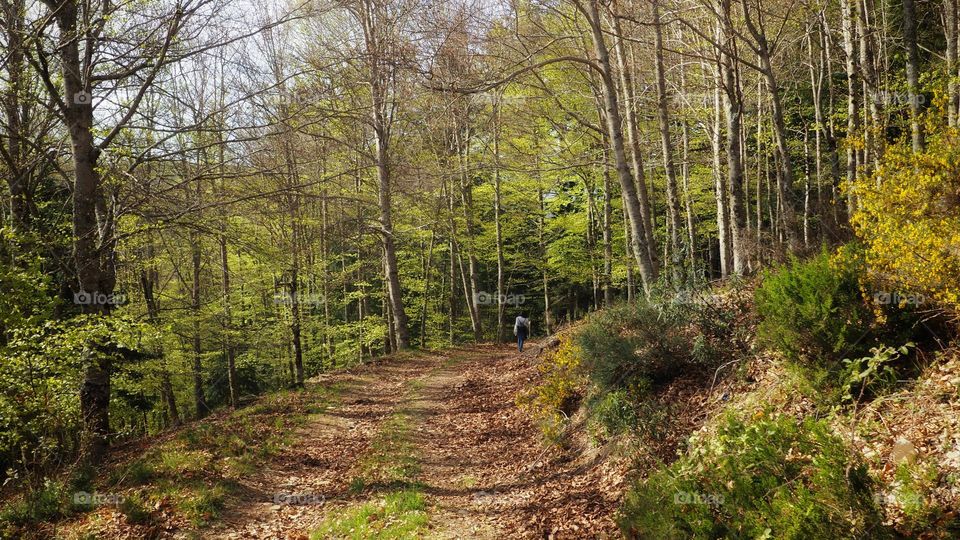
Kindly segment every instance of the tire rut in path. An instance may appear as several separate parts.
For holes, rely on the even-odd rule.
[[[319,378],[310,384],[343,385],[344,389],[334,404],[323,412],[310,418],[294,435],[296,442],[283,450],[280,455],[266,461],[258,473],[242,482],[243,495],[240,502],[226,512],[222,522],[211,530],[202,532],[204,537],[231,539],[268,539],[305,538],[333,508],[356,502],[358,496],[350,492],[351,473],[357,462],[367,451],[382,422],[390,416],[404,397],[408,382],[443,362],[444,356],[424,354],[413,358],[391,359],[369,363],[349,371],[338,372]],[[287,504],[288,500],[305,495],[303,504]]]
[[[349,485],[360,461],[371,451],[371,444],[386,419],[401,410],[411,418],[410,438],[420,467],[416,477],[427,500],[430,522],[425,536],[432,538],[590,538],[614,536],[616,530],[611,517],[619,497],[610,488],[610,470],[602,463],[578,463],[540,444],[540,432],[515,404],[516,395],[537,379],[534,359],[505,346],[481,345],[367,364],[348,373],[332,374],[316,384],[346,383],[338,404],[312,419],[297,434],[298,441],[244,486],[251,494],[247,502],[234,509],[216,531],[219,538],[304,538],[326,518],[347,507],[379,498],[376,489],[353,493]],[[274,504],[276,494],[310,493],[324,498],[324,504],[298,506]]]

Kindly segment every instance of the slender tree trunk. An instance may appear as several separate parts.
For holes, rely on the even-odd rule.
[[[613,302],[612,279],[613,250],[612,239],[612,204],[611,183],[609,165],[609,161],[607,155],[607,145],[604,145],[603,186],[603,225],[602,238],[604,255],[603,264],[603,290],[604,306],[610,306]]]
[[[841,0],[842,29],[846,62],[847,84],[847,157],[846,180],[851,185],[855,181],[858,167],[856,146],[853,139],[859,134],[859,109],[857,95],[857,89],[859,78],[854,20],[855,16],[855,7],[852,0]],[[853,214],[853,203],[852,194],[848,194],[847,201],[847,219]]]
[[[392,64],[388,57],[390,22],[385,6],[366,0],[361,5],[361,23],[364,33],[369,73],[371,104],[371,120],[375,141],[375,158],[377,173],[380,232],[384,258],[388,297],[393,318],[391,330],[395,335],[398,348],[407,350],[410,346],[409,321],[403,303],[392,215],[392,186],[390,156],[393,105],[390,101],[395,78],[391,74]]]
[[[24,0],[10,0],[0,4],[3,10],[0,14],[4,22],[3,35],[8,52],[5,59],[7,76],[3,100],[6,123],[4,131],[6,141],[0,140],[0,149],[6,149],[2,156],[8,167],[6,176],[10,193],[11,221],[14,231],[22,235],[30,230],[31,222],[30,195],[30,177],[28,165],[25,161],[26,145],[24,141],[26,127],[23,122],[28,110],[21,101],[24,96],[24,77],[29,75],[26,69],[25,54],[25,22],[26,10]]]
[[[229,402],[231,407],[236,408],[238,404],[239,393],[235,357],[235,352],[232,341],[233,321],[232,323],[231,287],[227,237],[226,232],[227,222],[226,207],[221,207],[218,239],[221,267],[222,296],[223,308],[223,349],[227,363]],[[218,152],[219,192],[222,201],[225,197],[225,169],[224,142],[220,133],[218,131]],[[221,99],[220,107],[224,106]]]
[[[158,273],[153,263],[153,250],[152,237],[148,236],[144,252],[145,263],[140,272],[140,280],[146,306],[148,322],[155,327],[160,324],[159,305],[155,296],[155,287],[158,281]],[[164,352],[162,348],[158,353],[160,360],[160,388],[161,400],[166,410],[166,414],[170,427],[178,427],[182,422],[177,405],[169,370]]]
[[[722,80],[720,65],[719,57],[714,75],[716,83],[714,90],[713,125],[710,136],[711,138],[715,186],[715,195],[717,212],[718,248],[720,276],[725,279],[732,269],[732,256],[730,228],[730,219],[728,202],[729,196],[727,181],[724,177],[721,158],[721,136],[722,100],[721,96]]]
[[[431,282],[433,254],[436,240],[436,230],[431,232],[427,256],[424,262],[423,273],[424,287],[422,307],[420,321],[420,347],[425,349],[426,343],[428,305],[428,299],[430,295],[430,286]]]
[[[751,10],[745,1],[743,11],[745,24],[754,38],[762,75],[765,77],[770,98],[775,141],[780,169],[777,185],[777,195],[781,204],[778,222],[790,246],[796,247],[796,233],[795,229],[796,219],[793,198],[794,175],[792,161],[788,145],[788,136],[779,85],[772,65],[770,49],[763,26],[763,21],[759,19],[755,22],[751,15]],[[757,17],[761,16],[758,9]]]
[[[192,341],[192,371],[194,387],[194,402],[197,418],[204,418],[210,411],[205,399],[202,358],[201,328],[200,324],[201,314],[201,246],[199,234],[195,231],[191,231],[189,235],[191,254],[192,279],[191,284],[191,310],[193,330]]]
[[[947,90],[948,101],[947,105],[948,117],[948,127],[957,127],[958,109],[957,59],[958,12],[957,12],[957,0],[944,0],[943,3],[945,36],[946,40],[945,52],[946,64],[945,68],[948,81]]]
[[[626,208],[633,235],[633,247],[647,296],[651,295],[653,286],[656,281],[658,270],[653,264],[645,240],[646,234],[636,188],[626,158],[622,132],[622,122],[617,101],[617,93],[612,74],[608,51],[604,38],[597,6],[597,0],[587,0],[585,13],[590,24],[595,51],[601,71],[602,87],[606,111],[607,128],[609,133],[622,192],[626,202]]]
[[[913,0],[903,0],[903,21],[904,43],[907,50],[906,73],[911,124],[911,136],[912,148],[914,152],[921,152],[924,144],[920,117],[921,107],[921,97],[919,93],[919,55],[916,31],[916,14]]]
[[[553,322],[551,312],[551,306],[549,290],[549,273],[547,267],[547,256],[545,238],[545,217],[546,213],[543,188],[538,182],[538,201],[540,211],[538,217],[538,235],[539,251],[542,263],[541,268],[544,303],[544,330],[547,335],[550,335],[553,329]],[[536,170],[539,171],[539,162]]]
[[[722,42],[730,54],[720,52],[720,71],[723,88],[722,99],[726,122],[727,186],[729,193],[729,231],[733,270],[734,274],[740,275],[745,271],[747,264],[746,249],[744,244],[747,217],[744,201],[743,181],[744,177],[740,139],[742,128],[742,94],[736,72],[736,59],[731,56],[736,46],[730,15],[730,0],[722,0],[721,4],[723,11],[721,24]]]
[[[804,133],[803,145],[804,151],[804,161],[803,165],[804,175],[804,196],[802,220],[802,229],[803,243],[805,248],[809,248],[810,244],[811,192],[811,185],[809,141],[809,130],[805,128]]]
[[[462,210],[465,222],[466,245],[460,251],[461,260],[466,250],[468,274],[464,274],[465,283],[469,284],[465,287],[465,298],[470,314],[474,338],[478,342],[482,340],[482,324],[479,306],[479,286],[476,267],[477,263],[473,247],[475,236],[475,229],[473,223],[472,187],[468,173],[469,167],[469,150],[470,137],[469,132],[462,141],[458,137],[458,158],[460,162],[460,189]],[[465,270],[461,262],[461,271]]]
[[[687,260],[688,273],[691,283],[695,285],[698,280],[696,265],[695,238],[695,229],[692,205],[692,194],[690,188],[690,128],[688,120],[684,118],[681,124],[682,158],[681,174],[684,194],[683,196],[687,236]],[[681,63],[681,93],[687,93],[687,87],[685,63]]]
[[[667,212],[669,235],[671,273],[674,284],[678,286],[683,284],[684,278],[682,268],[682,253],[680,248],[679,233],[681,228],[679,204],[677,194],[677,182],[673,146],[670,129],[670,120],[664,63],[664,54],[662,24],[660,16],[659,5],[660,0],[652,0],[654,23],[655,47],[655,70],[657,82],[657,111],[667,188]]]
[[[636,184],[640,214],[642,218],[646,244],[651,264],[655,267],[659,266],[656,241],[654,236],[653,215],[649,198],[644,167],[643,155],[640,146],[640,141],[633,82],[631,71],[627,65],[626,48],[623,38],[624,34],[618,17],[612,17],[615,33],[613,37],[615,54],[617,65],[627,131],[627,142],[630,148],[632,168]]]
[[[505,335],[505,304],[504,300],[506,296],[505,285],[505,264],[501,218],[502,207],[501,202],[500,143],[500,96],[498,95],[493,111],[494,121],[493,133],[494,143],[494,209],[497,264],[497,330],[496,335],[497,343],[503,343]]]

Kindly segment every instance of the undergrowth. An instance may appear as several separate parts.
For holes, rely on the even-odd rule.
[[[96,513],[103,507],[113,507],[131,525],[142,525],[151,523],[156,511],[172,511],[186,518],[194,527],[201,528],[217,520],[231,496],[236,493],[239,479],[254,472],[263,460],[280,452],[293,441],[290,435],[310,414],[322,412],[342,390],[337,386],[324,387],[312,386],[301,392],[285,391],[263,397],[257,403],[229,414],[186,426],[169,440],[154,445],[138,456],[111,469],[100,482],[94,482],[94,470],[79,468],[64,480],[49,480],[41,487],[0,511],[0,538],[24,536],[32,524],[55,521],[88,512]],[[98,535],[99,519],[91,519],[85,527],[87,533]]]
[[[358,460],[350,486],[350,492],[357,494],[362,493],[371,500],[333,511],[311,535],[311,539],[380,539],[387,540],[420,538],[428,525],[429,517],[423,492],[424,486],[416,480],[420,470],[420,461],[411,435],[413,415],[409,410],[399,409],[382,423],[371,445],[369,452]],[[408,383],[409,392],[416,393],[422,388],[419,380],[413,380]]]

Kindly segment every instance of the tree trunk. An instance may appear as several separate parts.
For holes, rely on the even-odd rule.
[[[956,127],[958,115],[958,87],[956,78],[957,64],[957,31],[958,27],[957,14],[957,0],[943,0],[944,26],[946,42],[945,50],[946,66],[946,71],[948,82],[948,101],[947,106],[949,127]]]
[[[721,155],[721,138],[722,106],[721,89],[723,85],[720,66],[720,58],[715,69],[714,75],[716,83],[714,90],[713,127],[711,134],[711,140],[713,160],[714,187],[717,212],[718,246],[719,266],[721,278],[726,278],[732,269],[730,221],[728,201],[729,195],[727,181],[724,177],[723,173]]]
[[[160,322],[159,317],[159,306],[155,296],[155,287],[158,281],[157,271],[152,262],[153,256],[153,249],[152,238],[148,236],[147,243],[144,250],[144,256],[146,260],[140,272],[140,280],[146,306],[148,322],[152,325],[158,326]],[[165,408],[170,427],[178,427],[182,421],[179,413],[164,350],[158,352],[160,359],[160,389],[161,399]]]
[[[606,110],[607,127],[612,145],[617,170],[622,192],[626,202],[626,209],[633,235],[633,248],[640,270],[646,295],[650,295],[657,278],[658,269],[654,266],[650,256],[649,248],[645,240],[646,234],[636,188],[626,158],[622,132],[622,122],[617,101],[616,87],[613,80],[608,51],[604,38],[597,6],[597,0],[587,0],[586,14],[591,27],[595,51],[601,71],[603,96]]]
[[[191,252],[191,266],[192,270],[191,291],[191,310],[193,330],[192,339],[192,371],[194,386],[194,403],[197,418],[203,418],[210,412],[205,399],[202,362],[201,320],[201,285],[200,281],[201,271],[201,247],[199,233],[191,230],[189,237]]]
[[[841,0],[842,28],[847,78],[847,155],[846,180],[851,185],[855,181],[858,168],[857,151],[852,139],[859,133],[859,106],[857,96],[857,89],[859,74],[856,52],[856,42],[854,21],[855,13],[855,7],[851,0]],[[853,214],[853,203],[852,194],[848,194],[847,201],[847,219]]]
[[[474,334],[474,339],[478,342],[482,340],[482,324],[479,306],[480,293],[476,267],[477,263],[473,247],[475,232],[473,221],[472,187],[468,172],[469,166],[469,147],[470,137],[469,132],[462,142],[458,137],[458,158],[460,162],[460,188],[462,212],[465,222],[466,246],[460,250],[461,261],[465,250],[468,261],[465,270],[461,264],[461,271],[468,271],[464,274],[465,284],[465,296],[471,319],[471,324]]]
[[[369,73],[371,105],[371,120],[375,141],[375,158],[377,173],[380,232],[384,256],[388,298],[394,322],[390,330],[395,333],[398,349],[410,348],[409,323],[403,303],[392,217],[392,198],[390,156],[390,140],[392,128],[392,106],[390,102],[391,86],[395,81],[390,72],[393,65],[388,57],[390,22],[384,6],[374,2],[364,1],[361,11],[361,26],[363,27]]]
[[[722,98],[726,124],[727,186],[729,193],[729,231],[733,273],[737,275],[742,275],[747,265],[745,242],[747,221],[743,185],[744,175],[740,142],[742,127],[742,95],[736,71],[736,60],[733,56],[736,44],[730,16],[730,0],[722,0],[721,5],[723,10],[721,23],[722,41],[728,53],[720,52],[720,70],[723,89]]]
[[[747,0],[743,4],[744,21],[754,39],[762,74],[765,78],[770,96],[774,135],[780,169],[777,185],[777,194],[781,204],[778,220],[791,248],[796,247],[796,216],[792,192],[794,180],[793,166],[788,144],[788,136],[779,86],[772,64],[770,50],[762,20],[758,19],[755,25]],[[758,9],[757,16],[761,14]]]
[[[653,9],[655,44],[655,71],[657,82],[657,111],[667,188],[667,211],[670,253],[671,277],[675,286],[681,286],[684,280],[679,236],[680,228],[680,213],[677,192],[677,183],[672,140],[671,141],[670,121],[664,62],[664,52],[659,4],[660,0],[653,0]]]
[[[653,267],[658,268],[657,248],[654,230],[651,206],[647,192],[647,186],[644,167],[644,162],[640,144],[633,83],[631,71],[628,67],[622,29],[619,17],[612,17],[615,32],[613,38],[625,114],[628,142],[631,152],[633,172],[636,182],[636,191],[645,234],[645,243],[648,249],[648,256]]]
[[[549,290],[549,274],[547,262],[547,251],[545,237],[545,220],[546,212],[542,180],[540,176],[539,160],[538,158],[535,168],[537,176],[537,190],[539,210],[537,218],[538,250],[539,251],[544,302],[544,331],[546,335],[550,335],[553,329],[553,321],[551,313],[551,302]]]
[[[612,204],[611,183],[609,165],[609,161],[607,155],[607,145],[604,145],[603,182],[603,226],[602,236],[604,257],[603,262],[603,291],[604,305],[610,307],[613,302],[612,279],[613,250],[612,235]]]
[[[503,241],[501,225],[501,191],[500,158],[500,96],[498,95],[494,107],[493,115],[494,119],[493,133],[494,145],[494,209],[497,264],[497,328],[496,337],[497,343],[503,343],[505,327],[505,280],[504,276],[505,268]]]
[[[915,153],[921,152],[924,144],[920,117],[921,107],[921,98],[919,92],[919,56],[916,31],[916,16],[914,4],[914,0],[903,0],[903,21],[904,43],[907,50],[906,73],[911,124],[911,136],[912,148]]]
[[[97,205],[102,201],[101,180],[97,165],[100,150],[95,146],[93,136],[93,110],[89,99],[80,103],[75,97],[82,93],[89,95],[80,59],[79,42],[76,38],[79,22],[77,1],[69,0],[47,6],[53,11],[59,30],[59,52],[64,91],[64,120],[70,137],[74,171],[73,202],[73,263],[76,270],[78,292],[112,294],[115,285],[114,246],[112,240],[102,235],[97,222]],[[98,463],[106,453],[110,431],[109,422],[109,408],[111,389],[112,357],[108,354],[95,352],[98,344],[88,343],[85,347],[85,364],[80,394],[80,407],[84,427],[81,453],[85,462]],[[80,308],[86,314],[109,315],[110,305],[87,303]]]

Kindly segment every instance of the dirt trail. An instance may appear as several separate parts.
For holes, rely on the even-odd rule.
[[[385,360],[321,379],[314,384],[343,384],[345,389],[335,406],[311,419],[297,434],[297,442],[244,483],[244,495],[240,503],[228,509],[221,524],[203,535],[221,538],[305,538],[326,519],[342,514],[347,508],[380,498],[379,486],[351,486],[359,465],[376,447],[375,440],[388,419],[402,412],[409,421],[409,440],[416,463],[415,481],[424,495],[429,522],[421,536],[436,538],[589,538],[616,536],[611,516],[616,504],[618,476],[604,465],[571,459],[555,449],[542,447],[537,429],[515,403],[517,393],[532,384],[537,375],[534,360],[530,354],[519,355],[509,346],[480,345],[418,356]],[[285,504],[285,499],[299,497],[304,504]]]

